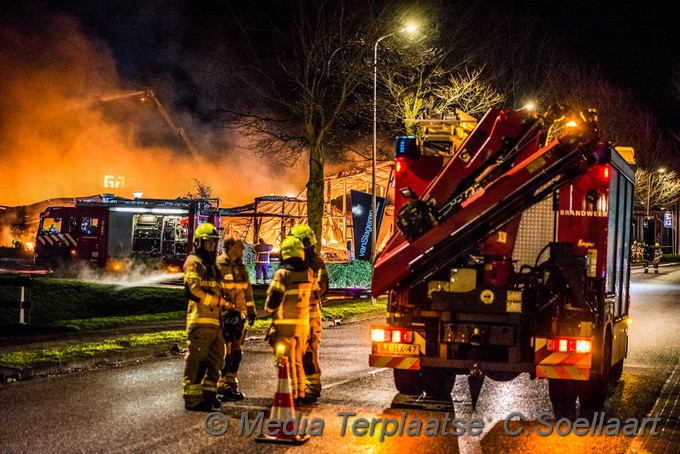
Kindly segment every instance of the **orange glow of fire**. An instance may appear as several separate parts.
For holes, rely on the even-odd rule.
[[[0,171],[3,187],[0,205],[12,206],[27,205],[48,199],[82,197],[107,193],[130,198],[134,190],[143,190],[146,197],[173,199],[193,191],[195,179],[212,188],[212,197],[220,197],[223,208],[250,203],[256,197],[270,193],[283,194],[300,192],[306,183],[305,172],[298,168],[272,170],[271,158],[257,156],[239,147],[243,139],[239,134],[220,125],[207,125],[194,119],[190,113],[173,111],[172,92],[156,93],[173,121],[184,129],[200,153],[200,158],[194,157],[185,143],[175,134],[154,103],[140,101],[118,76],[112,52],[101,42],[87,38],[74,18],[54,17],[39,29],[34,29],[9,26],[0,30],[0,42],[5,43],[0,88],[0,127],[3,149],[11,151],[1,156]]]

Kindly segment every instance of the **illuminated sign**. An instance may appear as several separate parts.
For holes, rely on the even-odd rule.
[[[103,188],[126,188],[126,179],[124,176],[104,175],[104,181]]]
[[[588,242],[586,242],[581,239],[579,239],[577,245],[579,247],[591,248],[594,247],[594,243]]]
[[[607,211],[583,210],[559,210],[559,214],[563,216],[575,216],[596,217],[607,217],[608,215]]]

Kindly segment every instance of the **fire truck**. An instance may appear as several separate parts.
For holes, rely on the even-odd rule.
[[[395,219],[397,229],[375,260],[372,287],[373,296],[388,294],[387,323],[372,327],[371,366],[392,368],[398,392],[450,398],[456,375],[467,375],[474,407],[485,377],[505,382],[523,373],[548,380],[550,397],[556,414],[575,416],[577,398],[582,412],[602,408],[610,386],[620,378],[628,346],[630,251],[634,173],[627,161],[599,135],[595,110],[579,112],[558,104],[542,115],[530,110],[490,109],[460,146],[432,155],[426,155],[427,140],[399,136],[396,148],[395,187],[403,197]],[[428,184],[423,184],[423,162],[440,165]],[[416,195],[412,182],[424,189]]]
[[[76,263],[85,263],[114,272],[129,270],[134,265],[164,269],[170,272],[179,272],[184,260],[192,248],[193,233],[198,225],[207,221],[219,228],[218,200],[181,198],[172,200],[156,199],[129,199],[107,195],[94,200],[80,199],[73,206],[50,206],[41,213],[35,248],[36,265],[54,269],[67,268]]]

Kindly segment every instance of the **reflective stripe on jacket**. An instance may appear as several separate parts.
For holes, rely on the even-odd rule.
[[[198,256],[192,254],[187,257],[183,267],[184,273],[184,283],[186,292],[189,299],[187,311],[187,331],[198,325],[220,327],[221,318],[220,299],[220,284],[218,280],[218,270],[214,267],[207,268]]]
[[[273,248],[273,246],[266,243],[262,244],[258,244],[252,248],[255,253],[256,253],[256,257],[255,262],[258,263],[270,263],[270,252]]]
[[[243,313],[254,313],[255,309],[252,287],[247,269],[245,265],[231,262],[224,252],[217,259],[217,266],[220,272],[222,278],[221,282],[222,294],[235,308]]]
[[[314,272],[308,268],[299,271],[279,268],[275,273],[267,293],[267,300],[265,304],[266,311],[273,314],[273,322],[276,330],[285,335],[300,335],[309,331],[310,306],[313,293],[320,291]]]

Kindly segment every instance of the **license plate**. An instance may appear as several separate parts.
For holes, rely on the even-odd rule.
[[[419,354],[419,349],[418,345],[412,344],[386,343],[377,343],[377,353],[401,354],[414,355]]]

